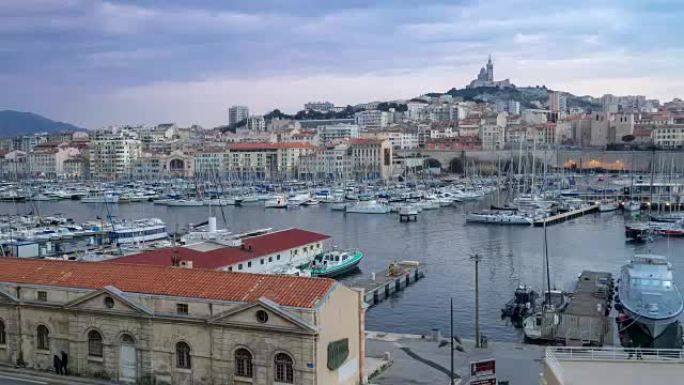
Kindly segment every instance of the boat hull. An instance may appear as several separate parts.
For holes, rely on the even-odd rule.
[[[324,272],[320,272],[318,273],[312,272],[312,277],[317,277],[332,278],[342,276],[350,273],[358,269],[358,266],[361,260],[362,259],[358,259],[353,262],[344,266],[342,266],[338,269],[332,269],[328,271]]]

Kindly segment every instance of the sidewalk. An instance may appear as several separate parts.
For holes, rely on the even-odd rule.
[[[393,364],[371,380],[372,385],[395,385],[399,384],[428,385],[449,384],[450,366],[450,350],[448,338],[441,337],[441,341],[434,341],[430,337],[422,338],[422,336],[377,332],[367,332],[366,357],[382,357],[387,351]],[[539,376],[542,370],[541,359],[543,355],[544,347],[519,343],[488,341],[488,347],[484,349],[476,349],[473,341],[464,340],[462,347],[464,351],[454,350],[454,361],[455,383],[467,384],[468,380],[470,362],[493,357],[496,361],[497,379],[501,381],[509,381],[510,385],[526,385],[539,383]]]
[[[15,378],[19,380],[24,380],[28,382],[43,382],[52,385],[113,385],[118,383],[109,381],[75,376],[67,376],[57,375],[50,372],[40,371],[29,369],[16,368],[9,366],[0,365],[0,375]]]

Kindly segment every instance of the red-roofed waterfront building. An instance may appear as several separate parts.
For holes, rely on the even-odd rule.
[[[31,369],[49,371],[53,365],[53,356],[68,356],[68,375],[104,378],[126,383],[168,384],[256,384],[355,385],[361,382],[364,328],[361,294],[328,279],[222,272],[205,269],[124,264],[0,258],[0,363],[8,365],[20,364]]]

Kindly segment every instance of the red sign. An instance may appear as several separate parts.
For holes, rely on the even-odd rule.
[[[485,360],[473,362],[470,363],[471,371],[471,377],[478,377],[491,376],[496,374],[496,367],[494,359]]]

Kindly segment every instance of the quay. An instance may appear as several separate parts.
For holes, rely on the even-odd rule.
[[[352,282],[349,286],[363,290],[363,298],[366,305],[369,308],[385,300],[395,293],[401,291],[426,276],[419,261],[402,261],[392,263],[387,268],[378,274],[374,273],[369,277],[361,278]]]
[[[611,273],[605,272],[583,271],[578,278],[575,289],[566,308],[558,314],[557,325],[545,323],[542,327],[542,339],[552,342],[560,343],[566,346],[604,346],[613,344],[613,324],[610,317],[610,312],[614,289],[614,283]]]
[[[550,225],[562,222],[569,219],[573,219],[593,212],[598,211],[599,205],[594,203],[593,205],[559,214],[553,215],[542,219],[534,220],[534,226],[540,227],[545,225]]]

